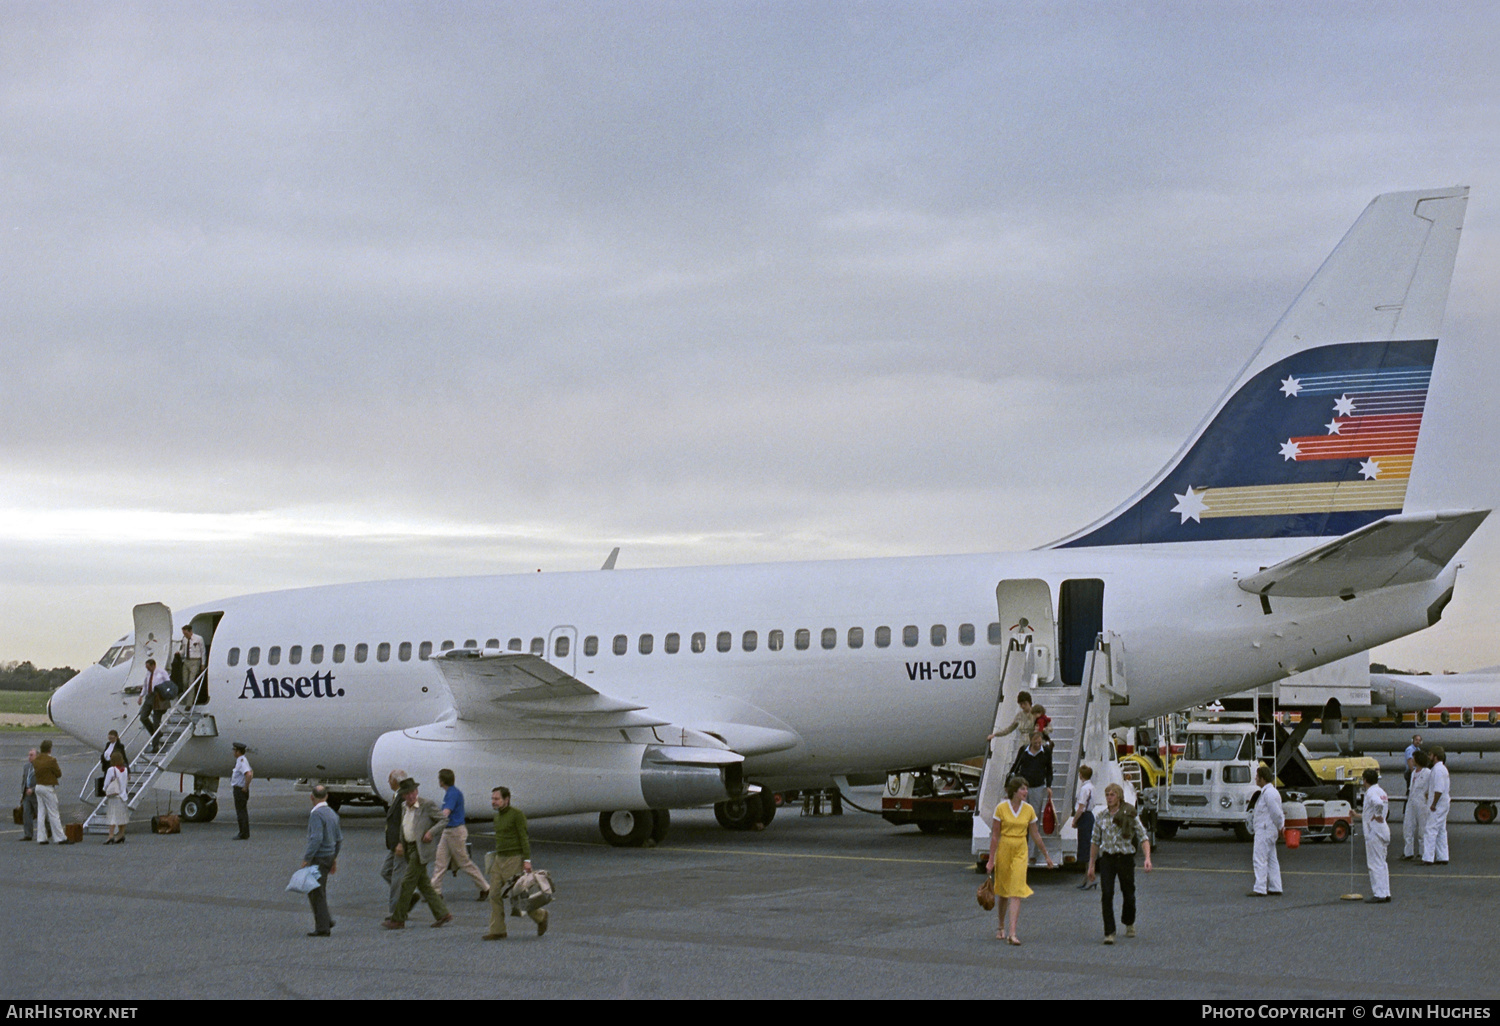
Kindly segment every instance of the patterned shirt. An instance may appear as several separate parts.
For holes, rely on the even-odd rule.
[[[1134,854],[1136,842],[1145,840],[1146,834],[1138,813],[1133,810],[1133,837],[1126,838],[1115,821],[1114,815],[1106,810],[1096,813],[1092,842],[1103,854]]]

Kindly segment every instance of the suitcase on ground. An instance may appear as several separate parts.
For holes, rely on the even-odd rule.
[[[168,813],[164,815],[156,815],[151,818],[151,828],[153,833],[160,834],[177,834],[181,832],[181,819],[177,813]]]
[[[83,827],[81,823],[72,822],[64,825],[64,832],[65,838],[68,843],[81,843],[83,836]]]

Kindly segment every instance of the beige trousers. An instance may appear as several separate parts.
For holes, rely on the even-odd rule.
[[[473,878],[482,892],[488,889],[489,885],[484,876],[467,853],[466,844],[468,834],[466,825],[448,826],[441,835],[435,856],[431,882],[437,893],[442,894],[442,880],[451,858],[455,867]]]
[[[490,918],[488,934],[502,936],[507,934],[505,899],[501,898],[501,892],[507,883],[522,872],[524,861],[520,856],[495,857],[490,867],[489,887],[490,891]],[[543,908],[528,913],[529,917],[539,925],[547,919],[547,910]]]

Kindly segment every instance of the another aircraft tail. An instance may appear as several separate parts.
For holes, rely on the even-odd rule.
[[[1339,536],[1403,509],[1469,191],[1463,187],[1380,195],[1369,206],[1291,306],[1188,442],[1147,486],[1102,520],[1050,546],[1058,548],[1246,538]]]

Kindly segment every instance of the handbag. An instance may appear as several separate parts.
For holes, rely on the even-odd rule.
[[[1044,808],[1042,816],[1041,832],[1046,835],[1051,835],[1055,833],[1057,824],[1055,812],[1052,803],[1048,802]]]
[[[527,914],[550,903],[554,897],[555,887],[547,870],[534,870],[529,872],[524,872],[508,883],[501,893],[502,902],[508,895],[511,902],[512,914]]]
[[[992,878],[987,876],[976,892],[976,899],[981,908],[988,912],[994,910],[996,903],[996,899],[993,888]]]

